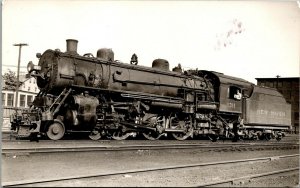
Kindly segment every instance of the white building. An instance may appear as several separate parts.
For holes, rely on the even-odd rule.
[[[36,79],[32,77],[30,78],[26,78],[25,75],[20,75],[19,79],[21,83],[21,86],[19,87],[18,96],[18,101],[17,99],[18,104],[16,106],[16,94],[15,90],[5,89],[3,89],[5,85],[5,83],[2,79],[2,104],[3,116],[2,131],[6,131],[10,130],[10,115],[15,112],[15,107],[22,109],[23,108],[28,108],[32,102],[39,91],[38,87],[36,83]]]

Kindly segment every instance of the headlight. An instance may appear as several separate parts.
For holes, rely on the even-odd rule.
[[[41,67],[39,66],[34,65],[32,62],[33,61],[30,61],[27,66],[27,70],[30,74],[32,71],[41,70]]]
[[[32,72],[34,68],[34,65],[31,60],[27,65],[27,70],[30,74]]]

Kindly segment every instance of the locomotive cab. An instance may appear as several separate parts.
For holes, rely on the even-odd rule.
[[[206,78],[210,80],[214,83],[214,87],[217,92],[216,93],[216,99],[219,103],[219,111],[225,113],[234,113],[241,114],[242,112],[242,98],[251,95],[253,88],[253,84],[245,80],[225,75],[221,73],[214,72],[208,71],[201,71],[203,75],[206,75]]]

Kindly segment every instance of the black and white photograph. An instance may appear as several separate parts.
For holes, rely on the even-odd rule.
[[[186,1],[165,0],[159,1],[113,0],[1,0],[1,70],[2,74],[1,87],[2,97],[1,120],[1,187],[299,187],[299,119],[300,1],[234,1],[200,0]]]

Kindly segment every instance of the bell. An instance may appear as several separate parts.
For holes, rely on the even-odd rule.
[[[137,65],[138,62],[138,58],[136,54],[134,53],[131,58],[131,59],[130,63],[133,64]]]

